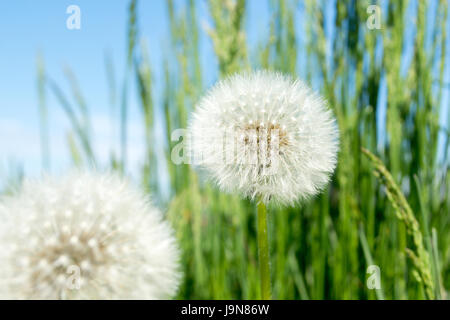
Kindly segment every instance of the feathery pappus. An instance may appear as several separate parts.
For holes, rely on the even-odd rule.
[[[115,175],[83,172],[74,172],[60,178],[46,177],[41,180],[27,180],[16,194],[6,197],[0,201],[0,297],[7,299],[165,299],[173,297],[178,287],[180,276],[178,263],[179,255],[173,231],[160,212],[152,206],[145,195],[125,180]]]
[[[339,145],[338,128],[334,117],[325,100],[301,81],[280,73],[267,71],[258,71],[249,73],[237,74],[218,82],[200,101],[196,107],[189,128],[189,151],[193,163],[205,171],[218,185],[222,190],[229,192],[236,191],[248,198],[260,200],[266,203],[273,202],[284,205],[291,205],[295,202],[314,195],[325,187],[336,166]]]

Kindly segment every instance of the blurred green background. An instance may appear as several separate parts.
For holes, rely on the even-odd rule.
[[[40,145],[43,172],[50,167],[51,155],[49,116],[54,112],[48,105],[48,99],[54,99],[70,125],[64,139],[73,166],[109,168],[133,177],[165,212],[173,225],[182,250],[184,278],[177,299],[254,299],[260,297],[254,205],[236,195],[222,194],[196,174],[189,165],[175,165],[171,160],[172,147],[181,141],[170,139],[174,129],[186,128],[189,116],[199,98],[211,84],[205,77],[217,79],[241,70],[272,69],[300,77],[327,98],[337,118],[341,140],[338,167],[327,190],[307,203],[291,208],[269,207],[270,249],[274,299],[405,299],[448,298],[450,286],[449,133],[450,41],[449,2],[445,0],[337,1],[263,0],[268,9],[267,22],[268,34],[251,33],[257,39],[249,41],[247,20],[259,2],[240,0],[158,1],[165,9],[169,37],[164,46],[153,43],[152,50],[161,50],[162,64],[155,66],[147,42],[139,31],[147,20],[141,20],[140,1],[127,2],[125,61],[121,63],[125,71],[117,77],[116,66],[109,56],[94,62],[104,66],[110,107],[117,148],[107,151],[107,161],[99,161],[92,130],[97,125],[90,115],[90,107],[83,93],[83,81],[77,81],[77,69],[66,68],[64,75],[69,85],[63,88],[46,67],[53,62],[45,60],[45,49],[36,60],[36,106],[40,128]],[[138,168],[129,164],[130,96],[136,99],[143,129],[142,162]],[[3,174],[3,194],[11,193],[25,175],[18,158]],[[381,272],[381,290],[372,290],[366,285],[368,265],[378,265]],[[381,29],[368,29],[368,19],[375,13],[366,11],[372,4],[379,5]],[[209,41],[212,59],[204,59],[202,41]],[[206,8],[206,17],[199,17],[199,2]]]

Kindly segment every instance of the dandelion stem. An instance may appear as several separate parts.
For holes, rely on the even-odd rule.
[[[258,226],[257,232],[258,242],[259,270],[260,269],[261,292],[261,296],[262,300],[271,300],[270,274],[269,253],[268,231],[267,226],[267,212],[265,204],[260,200],[257,206]]]

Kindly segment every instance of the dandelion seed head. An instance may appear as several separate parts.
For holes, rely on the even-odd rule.
[[[333,115],[324,99],[302,82],[282,74],[266,71],[255,72],[234,75],[217,83],[199,102],[190,123],[190,150],[195,159],[195,163],[213,179],[223,191],[238,192],[244,196],[254,200],[259,199],[266,203],[273,202],[284,205],[291,205],[316,194],[325,187],[336,166],[338,147],[338,129]],[[237,100],[238,104],[244,107],[228,113],[229,107],[224,101]],[[214,126],[215,121],[226,124],[226,126]]]
[[[46,177],[40,181],[26,180],[19,192],[0,200],[0,297],[8,299],[164,299],[173,297],[177,290],[180,278],[178,263],[179,255],[172,230],[159,211],[150,204],[143,193],[131,186],[127,181],[114,175],[75,172],[59,179]],[[70,271],[73,266],[79,269],[79,275]],[[70,286],[78,281],[79,287]]]

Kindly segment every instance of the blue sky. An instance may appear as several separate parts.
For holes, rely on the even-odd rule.
[[[107,163],[111,149],[118,149],[117,143],[118,139],[111,126],[108,84],[106,80],[105,53],[112,57],[116,75],[117,86],[121,86],[125,65],[126,39],[129,0],[113,1],[71,0],[49,1],[20,0],[0,2],[0,39],[3,44],[0,53],[0,148],[0,177],[4,177],[17,165],[21,165],[27,175],[38,175],[42,170],[39,130],[38,98],[36,76],[36,58],[38,53],[44,57],[46,73],[68,92],[68,84],[63,72],[64,66],[69,66],[78,78],[83,94],[91,111],[94,149],[100,162]],[[157,67],[162,65],[162,56],[169,48],[169,30],[165,0],[138,1],[138,19],[140,38],[147,40],[154,76],[154,92],[161,92],[162,69]],[[47,91],[47,106],[49,110],[51,165],[51,172],[62,172],[71,166],[66,137],[70,125],[60,106],[51,93]],[[138,168],[143,158],[143,130],[139,107],[136,100],[135,88],[132,84],[129,90],[130,121],[129,126],[129,156],[130,168]],[[247,21],[253,25],[257,31],[249,35],[249,41],[255,42],[268,32],[268,18],[267,5],[263,5],[258,1],[250,1]],[[81,11],[81,30],[68,30],[65,22],[69,16],[66,12],[67,7],[73,4],[78,5]],[[201,50],[202,62],[212,66],[216,65],[211,42],[205,37],[201,38]],[[197,1],[200,24],[208,23],[207,5],[206,1]],[[207,84],[212,84],[217,76],[213,71],[205,75]],[[182,10],[181,5],[185,1],[175,1],[176,8]],[[160,122],[156,121],[156,132],[162,132]],[[155,95],[158,104],[161,97]],[[218,69],[214,67],[207,70]]]
[[[40,169],[41,163],[39,147],[37,94],[36,85],[36,54],[40,51],[45,60],[47,73],[66,89],[66,82],[61,68],[66,65],[70,66],[77,76],[84,94],[93,112],[93,118],[105,126],[108,107],[108,91],[103,60],[106,51],[110,52],[118,71],[122,70],[124,45],[126,34],[126,16],[128,1],[22,1],[0,2],[1,21],[0,36],[5,47],[1,50],[0,68],[2,72],[0,79],[0,112],[2,132],[0,144],[2,150],[6,150],[2,158],[22,162],[27,173],[34,173]],[[47,93],[48,101],[52,157],[56,167],[68,166],[68,155],[65,145],[65,132],[68,124],[57,102]],[[147,28],[150,36],[162,36],[156,32],[164,27],[165,20],[160,18],[162,9],[161,2],[155,2],[154,10],[147,10],[148,19]],[[81,30],[67,30],[66,25],[66,8],[72,4],[78,4],[81,9]],[[154,49],[155,55],[160,52]]]
[[[31,0],[0,1],[0,151],[0,178],[10,162],[22,164],[28,175],[37,175],[41,170],[41,158],[39,141],[38,100],[36,85],[36,56],[39,51],[45,59],[46,71],[64,90],[68,88],[63,72],[63,66],[70,66],[78,78],[83,93],[92,112],[92,123],[94,123],[94,147],[100,158],[106,161],[110,149],[116,147],[111,143],[118,140],[110,128],[109,109],[109,93],[107,85],[104,58],[107,51],[113,59],[117,79],[120,83],[125,66],[126,32],[128,0],[110,1],[76,0],[41,1]],[[169,46],[169,33],[165,0],[139,1],[138,20],[141,36],[147,40],[154,74],[155,92],[160,91],[161,68],[162,56]],[[65,170],[71,164],[66,142],[66,133],[69,125],[59,105],[48,91],[47,98],[49,117],[51,142],[52,170],[57,172]],[[248,36],[251,45],[255,45],[268,34],[270,16],[267,1],[251,0],[248,4],[247,26]],[[130,162],[138,165],[142,158],[143,136],[139,109],[135,99],[135,89],[132,85],[129,89],[130,113]],[[81,30],[67,30],[66,25],[67,14],[65,9],[74,3],[81,8]],[[205,35],[201,41],[201,56],[203,65],[216,65],[211,43]],[[207,6],[204,0],[197,1],[200,23],[208,23]],[[211,84],[217,78],[216,67],[207,68],[206,85]],[[441,116],[441,124],[447,125],[448,113],[448,89]],[[301,10],[295,26],[301,27]],[[450,69],[448,63],[446,81],[450,82]],[[333,18],[333,13],[327,10],[328,19]],[[160,126],[157,122],[156,131],[160,131]],[[175,1],[178,7],[182,1]],[[156,96],[156,104],[161,97]]]
[[[39,129],[38,98],[36,86],[36,57],[39,52],[44,57],[46,71],[64,90],[69,88],[62,69],[68,65],[75,73],[81,86],[82,91],[92,112],[92,122],[95,123],[94,136],[95,149],[101,158],[106,158],[113,139],[109,121],[109,94],[105,68],[105,54],[108,53],[113,59],[116,76],[119,86],[123,76],[125,64],[128,0],[112,1],[72,0],[48,1],[19,0],[0,2],[0,37],[2,45],[0,53],[0,148],[3,152],[0,156],[0,174],[10,162],[22,164],[26,173],[34,175],[41,170],[41,160],[39,140]],[[161,79],[162,72],[161,68],[162,56],[169,46],[167,10],[165,0],[138,1],[138,18],[140,37],[145,38],[148,44],[155,79]],[[69,125],[57,102],[48,91],[47,98],[49,114],[52,166],[53,171],[63,170],[71,164],[66,144],[66,133]],[[134,87],[130,87],[130,153],[131,161],[137,162],[141,158],[142,130]],[[249,36],[252,42],[263,32],[269,32],[264,21],[268,21],[267,7],[260,5],[259,1],[252,1],[249,5],[250,13],[248,18],[256,27],[257,33]],[[73,4],[79,5],[81,12],[81,30],[68,30],[65,22],[69,16],[66,12],[67,7]],[[202,38],[202,60],[210,65],[215,63],[210,42]],[[201,23],[208,23],[206,1],[198,1],[199,19]],[[205,80],[210,83],[215,80],[216,74],[208,73]],[[155,92],[159,91],[160,81],[155,81]],[[176,7],[180,7],[181,1],[175,1]]]

